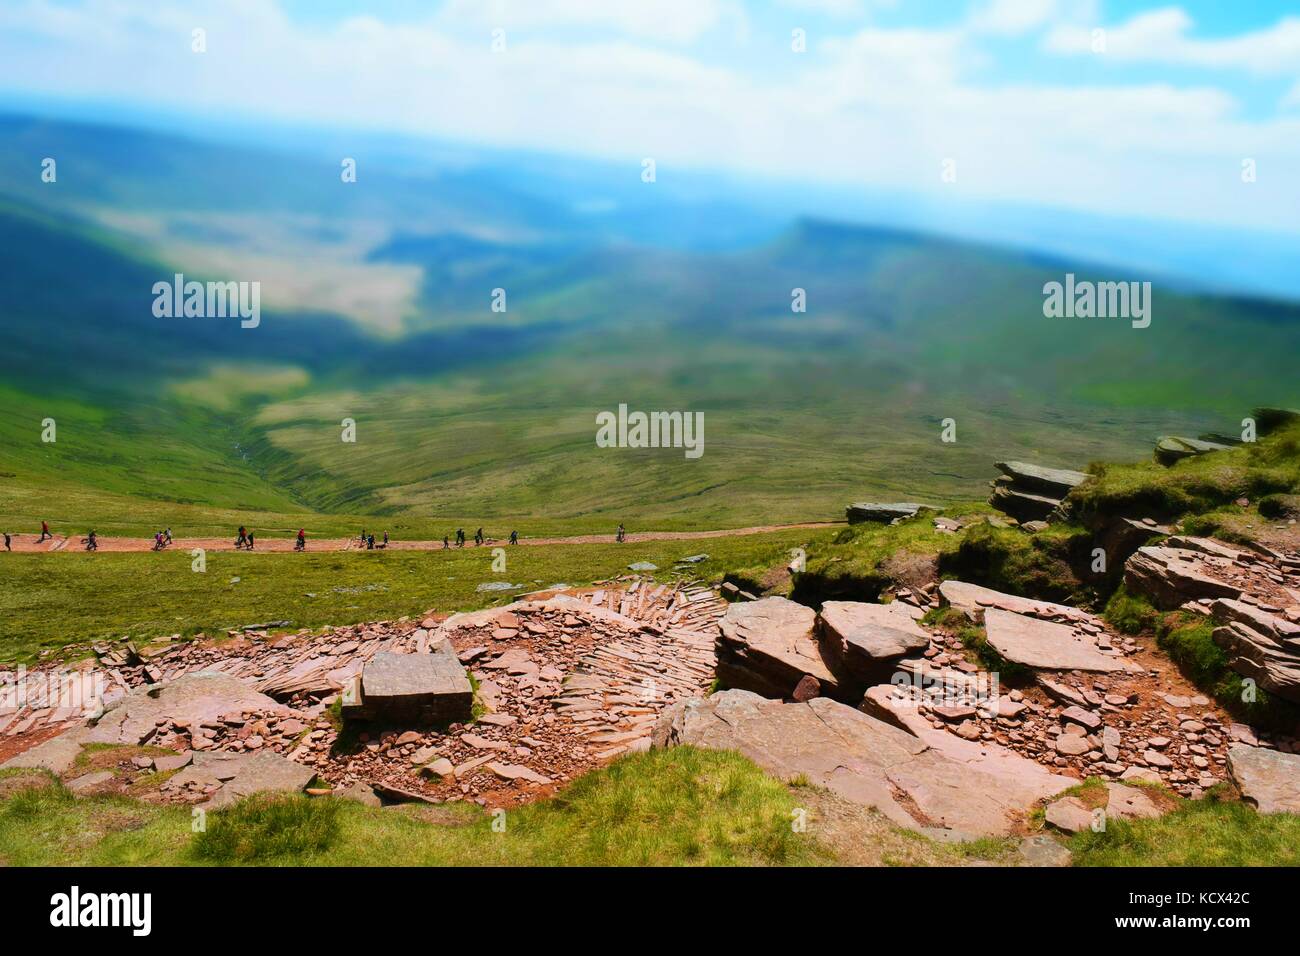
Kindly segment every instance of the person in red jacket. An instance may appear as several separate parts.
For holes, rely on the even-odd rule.
[[[305,531],[301,527],[298,532],[295,546],[295,550],[300,551],[305,551]]]
[[[40,543],[49,538],[53,537],[49,530],[48,522],[42,521],[41,535],[37,543]]]

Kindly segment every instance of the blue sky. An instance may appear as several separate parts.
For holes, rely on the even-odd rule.
[[[678,168],[719,170],[834,186],[979,200],[1003,200],[1106,214],[1295,233],[1300,199],[1300,15],[1278,0],[1152,4],[1126,0],[973,0],[969,3],[902,0],[659,0],[653,4],[607,0],[207,0],[160,3],[123,0],[7,0],[0,9],[0,90],[6,99],[110,104],[216,122],[245,120],[400,133],[625,161],[638,174],[644,157],[654,157],[663,177]],[[206,52],[190,49],[195,28],[206,30]],[[806,31],[806,49],[791,49],[795,29]],[[504,30],[505,50],[492,51],[493,30]],[[1257,179],[1243,183],[1241,168],[1253,160]]]

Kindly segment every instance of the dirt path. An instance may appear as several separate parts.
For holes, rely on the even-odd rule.
[[[808,522],[705,531],[671,531],[630,533],[626,535],[626,543],[667,540],[703,540],[712,538],[753,535],[786,530],[819,529],[840,526],[845,522]],[[45,553],[55,551],[77,552],[85,549],[81,536],[58,536],[38,544],[38,534],[12,535],[12,551],[27,553]],[[615,534],[591,534],[587,535],[534,538],[520,537],[518,545],[615,544]],[[147,552],[153,550],[153,540],[145,538],[98,536],[99,552]],[[178,538],[166,549],[187,551],[198,548],[208,551],[235,551],[233,535],[224,538]],[[309,538],[307,544],[307,552],[362,550],[357,538]],[[256,552],[293,552],[295,540],[291,537],[273,538],[256,537]],[[442,550],[442,540],[391,540],[387,550]],[[508,546],[507,540],[489,538],[483,547]],[[474,549],[471,538],[464,549]]]

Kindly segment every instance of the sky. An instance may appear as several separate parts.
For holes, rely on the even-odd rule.
[[[654,0],[218,0],[3,0],[0,4],[0,93],[7,102],[59,102],[123,106],[205,122],[295,123],[362,132],[385,131],[461,142],[627,162],[631,177],[652,157],[660,179],[684,168],[943,198],[1008,201],[1118,216],[1297,234],[1300,199],[1300,7],[1276,0],[1155,4],[1116,0]],[[204,51],[194,51],[194,30],[204,30]]]

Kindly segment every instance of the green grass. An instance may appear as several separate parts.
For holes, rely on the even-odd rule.
[[[1106,588],[1107,578],[1090,574],[1091,553],[1096,544],[1094,536],[1082,528],[1067,524],[1055,524],[1033,536],[1014,528],[1001,528],[982,523],[965,530],[957,546],[941,555],[939,567],[941,575],[1032,598],[1076,605],[1092,605]]]
[[[807,833],[795,833],[792,824],[796,801],[788,789],[739,754],[678,748],[629,756],[581,778],[556,797],[505,812],[502,832],[493,829],[494,816],[468,804],[377,809],[340,798],[256,797],[208,815],[204,833],[192,835],[190,809],[112,798],[75,798],[60,786],[23,790],[0,802],[0,859],[12,865],[179,865],[200,864],[450,866],[489,865],[566,866],[599,865],[806,865],[830,862],[830,854]]]
[[[1102,833],[1084,830],[1069,840],[1075,866],[1104,867],[1147,866],[1189,867],[1204,866],[1300,866],[1300,816],[1289,814],[1261,815],[1243,803],[1206,798],[1183,802],[1179,807],[1159,818],[1128,821],[1110,820]]]
[[[1143,596],[1130,594],[1122,584],[1111,596],[1104,609],[1103,614],[1104,619],[1119,632],[1128,635],[1134,635],[1154,630],[1161,619],[1161,613]]]
[[[1088,468],[1094,479],[1077,487],[1069,497],[1083,521],[1115,514],[1166,520],[1186,515],[1206,515],[1243,497],[1251,501],[1300,492],[1300,420],[1285,420],[1255,442],[1183,460],[1167,467],[1152,460],[1129,464],[1096,462]]]
[[[579,585],[625,573],[627,564],[647,560],[659,566],[658,578],[671,580],[676,559],[704,552],[711,558],[684,571],[685,576],[717,580],[731,564],[776,563],[795,546],[813,547],[827,532],[787,531],[757,535],[636,543],[507,547],[506,572],[493,573],[491,548],[409,551],[273,553],[217,552],[207,554],[205,573],[194,572],[189,552],[0,554],[0,663],[32,663],[43,650],[84,657],[93,641],[128,637],[140,641],[173,634],[220,636],[227,629],[268,621],[289,620],[293,628],[346,624],[440,611],[470,610],[511,601],[511,593],[477,593],[479,583],[505,579],[527,591],[559,583]]]
[[[910,558],[930,559],[949,553],[958,547],[961,538],[937,531],[933,523],[934,512],[924,513],[897,524],[863,523],[847,526],[807,555],[806,570],[793,576],[792,598],[813,605],[829,600],[874,601],[892,578],[887,562],[905,562]],[[945,512],[952,516],[975,515],[988,511],[984,505],[967,504],[950,508]],[[761,578],[762,567],[747,568],[742,574],[750,579]]]

